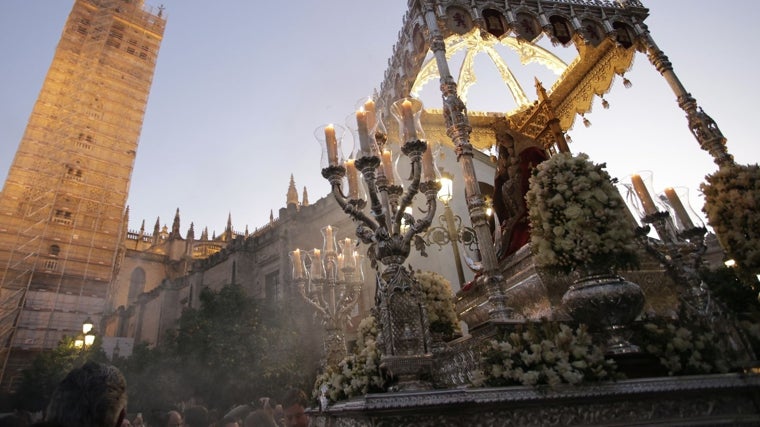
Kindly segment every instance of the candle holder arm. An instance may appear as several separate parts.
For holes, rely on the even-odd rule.
[[[414,237],[416,235],[425,231],[432,223],[435,216],[437,204],[436,203],[436,196],[441,184],[433,181],[423,183],[423,189],[426,197],[427,209],[424,217],[415,221],[409,228],[404,236],[404,243],[409,244]]]
[[[351,203],[349,201],[342,193],[340,185],[334,185],[332,187],[332,192],[337,202],[344,212],[360,223],[364,226],[374,231],[378,228],[378,223],[364,213],[357,204]]]
[[[371,212],[377,224],[371,229],[376,230],[378,227],[387,228],[387,222],[384,213],[383,207],[379,197],[379,193],[376,178],[376,170],[380,163],[380,159],[374,155],[369,157],[362,157],[357,160],[355,164],[361,171],[368,190]]]
[[[316,299],[311,296],[307,295],[305,288],[305,280],[299,280],[298,285],[300,293],[304,299],[318,311],[322,316],[326,316],[327,314],[326,310],[320,304]]]
[[[394,231],[399,232],[401,228],[401,224],[406,208],[411,205],[414,197],[419,191],[421,178],[421,161],[422,155],[428,145],[425,141],[418,140],[405,143],[401,151],[411,159],[412,179],[410,184],[407,188],[400,201],[399,206],[393,218],[394,227]]]

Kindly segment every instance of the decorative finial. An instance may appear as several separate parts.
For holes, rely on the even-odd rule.
[[[299,205],[298,200],[298,195],[293,175],[292,173],[290,177],[290,182],[287,193],[286,208],[292,205],[297,207]]]
[[[305,185],[304,187],[303,190],[302,202],[302,206],[309,206],[309,202],[307,189]]]

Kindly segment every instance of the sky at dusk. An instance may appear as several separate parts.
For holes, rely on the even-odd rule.
[[[349,0],[279,2],[163,0],[168,20],[147,109],[129,195],[130,229],[137,229],[144,218],[150,231],[157,217],[170,226],[176,207],[181,211],[183,235],[190,222],[220,234],[230,213],[237,232],[262,226],[284,206],[291,172],[300,193],[306,185],[311,203],[328,193],[329,185],[319,174],[320,150],[312,134],[315,128],[329,122],[341,123],[358,102],[380,85],[407,6],[404,0],[383,1]],[[755,23],[760,14],[760,1],[736,0],[721,3],[704,0],[644,0],[652,15],[645,21],[656,43],[668,55],[681,82],[728,137],[728,148],[740,164],[760,162],[760,146],[751,127],[758,121],[756,100],[760,98]],[[711,157],[698,147],[668,85],[643,54],[638,53],[627,76],[634,86],[627,90],[617,78],[606,97],[611,107],[604,110],[596,99],[592,113],[585,115],[593,124],[587,129],[578,121],[571,131],[571,151],[588,153],[594,161],[607,163],[610,174],[621,178],[639,170],[653,170],[655,188],[684,185],[693,191],[692,204],[699,209],[698,187],[705,175],[716,170]],[[1,0],[0,13],[0,178],[4,179],[45,76],[73,0]],[[508,96],[503,86],[472,89],[472,100],[497,110]],[[440,108],[440,98],[423,99],[429,107]],[[531,84],[525,90],[535,99]]]

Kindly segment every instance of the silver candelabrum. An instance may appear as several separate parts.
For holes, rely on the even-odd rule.
[[[321,318],[325,331],[324,343],[325,349],[325,365],[336,366],[346,355],[345,331],[350,319],[350,315],[359,300],[364,277],[361,265],[361,256],[356,249],[356,241],[350,238],[341,239],[336,246],[335,238],[336,228],[329,225],[322,229],[324,243],[321,249],[316,248],[311,251],[294,250],[290,254],[293,270],[293,277],[303,298],[316,309]]]
[[[637,213],[642,225],[637,231],[648,253],[656,257],[667,269],[676,282],[686,285],[685,291],[681,296],[681,301],[696,314],[707,315],[712,309],[709,289],[699,276],[699,270],[702,264],[702,258],[707,249],[705,242],[706,228],[689,204],[688,192],[684,189],[666,188],[656,199],[652,197],[652,179],[649,170],[631,175],[629,183],[622,184],[624,197],[631,210]],[[652,225],[660,240],[650,239],[646,236]]]
[[[357,224],[356,234],[361,241],[369,245],[368,254],[378,271],[374,313],[379,325],[377,341],[381,357],[381,370],[397,382],[396,389],[409,390],[430,388],[429,380],[432,370],[431,339],[423,294],[411,271],[403,265],[410,253],[411,246],[430,225],[436,213],[436,195],[440,188],[439,177],[430,145],[425,141],[420,119],[423,107],[418,99],[404,98],[393,103],[390,110],[398,122],[400,146],[394,149],[388,141],[380,110],[375,108],[374,100],[368,100],[356,113],[356,134],[360,145],[345,162],[340,157],[339,141],[331,125],[325,126],[322,175],[330,182],[335,200]],[[392,158],[404,155],[411,161],[411,178],[405,189],[394,171]],[[421,218],[415,219],[410,209],[414,198],[419,193],[424,194],[426,207]],[[365,185],[359,183],[359,171]],[[362,191],[366,191],[366,198],[362,197]],[[348,188],[344,191],[344,179]],[[384,266],[381,272],[378,263]]]

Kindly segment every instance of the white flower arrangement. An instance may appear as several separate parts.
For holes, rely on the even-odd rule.
[[[556,273],[569,273],[576,270],[595,271],[607,271],[636,266],[637,261],[633,225],[628,222],[623,200],[615,188],[609,175],[604,169],[605,165],[592,163],[586,154],[558,153],[538,165],[530,179],[529,191],[526,196],[531,226],[531,242],[536,265]]]
[[[372,315],[361,321],[358,328],[358,337],[354,352],[346,357],[335,367],[328,367],[316,380],[312,396],[317,399],[322,396],[322,389],[324,389],[324,395],[330,402],[334,402],[365,394],[369,392],[382,392],[386,390],[387,384],[380,371],[380,356],[376,340],[378,332],[377,320]],[[444,277],[438,273],[418,270],[415,274],[425,298],[425,304],[431,330],[448,336],[460,330],[458,324],[453,302],[453,295],[450,282]]]
[[[648,343],[642,348],[648,353],[658,358],[661,365],[668,370],[668,375],[679,375],[721,373],[729,372],[733,357],[723,341],[707,328],[700,328],[680,326],[672,323],[662,323],[648,322],[643,325],[641,342]]]
[[[381,376],[379,367],[380,361],[380,356],[377,346],[376,339],[378,331],[375,317],[369,316],[361,321],[358,330],[358,337],[355,352],[347,356],[335,367],[328,367],[316,380],[313,392],[313,397],[318,398],[322,395],[322,389],[324,389],[325,396],[329,401],[334,402],[365,394],[371,391],[379,392],[385,390],[385,381]]]
[[[435,272],[417,270],[415,276],[425,296],[425,302],[428,319],[431,332],[442,334],[449,337],[459,331],[459,325],[454,304],[451,283],[443,276]]]
[[[707,182],[702,184],[700,188],[705,197],[705,204],[703,210],[707,217],[708,223],[714,230],[722,246],[743,272],[742,276],[752,281],[756,280],[755,275],[760,273],[760,214],[757,209],[760,204],[760,165],[743,165],[729,164],[721,166],[718,171],[705,177]]]
[[[586,327],[582,325],[575,330],[564,324],[546,322],[540,327],[529,323],[525,331],[512,332],[505,340],[493,340],[489,341],[482,358],[482,370],[476,374],[475,386],[546,385],[553,387],[562,383],[577,384],[586,381],[597,381],[617,378],[615,361],[605,358],[602,349],[594,344]]]

